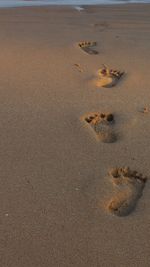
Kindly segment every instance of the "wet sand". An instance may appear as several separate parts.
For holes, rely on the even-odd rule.
[[[149,251],[149,230],[150,212],[149,208],[150,146],[150,83],[149,79],[150,59],[150,5],[134,5],[87,7],[81,13],[70,7],[43,7],[0,9],[0,150],[0,168],[1,172],[0,185],[0,262],[3,267],[131,267],[149,267],[150,258]],[[139,200],[134,210],[127,216],[116,216],[109,212],[106,207],[112,197],[116,195],[116,190],[107,172],[112,168],[128,166],[133,170],[137,171],[148,178]],[[106,143],[97,140],[91,130],[81,118],[91,112],[113,113],[115,117],[115,123],[114,127],[117,138],[116,142]],[[98,69],[102,67],[102,63],[112,68],[122,70],[126,73],[114,88],[97,88],[94,80]],[[96,50],[100,53],[96,55],[90,55],[78,47],[78,41],[97,41]],[[146,107],[146,112],[140,112]]]

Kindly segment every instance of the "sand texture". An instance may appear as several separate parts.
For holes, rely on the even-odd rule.
[[[70,7],[42,7],[0,9],[0,266],[5,267],[150,267],[150,207],[149,203],[150,187],[149,179],[150,175],[150,4],[138,5],[134,5],[87,7],[80,12]],[[108,79],[114,79],[111,70],[117,70],[123,72],[123,76],[109,87],[97,86],[98,72],[104,66],[110,70]]]

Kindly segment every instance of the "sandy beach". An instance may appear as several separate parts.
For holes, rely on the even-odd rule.
[[[150,233],[149,229],[150,219],[149,191],[150,163],[150,80],[149,72],[150,66],[150,4],[132,5],[96,6],[86,7],[80,12],[70,7],[40,7],[0,9],[0,173],[0,266],[5,267],[149,267],[150,257]],[[137,196],[135,208],[126,216],[116,216],[107,210],[107,203],[118,193],[108,173],[111,168],[121,168],[126,166],[148,178],[145,186]],[[96,112],[105,114],[110,113],[116,118],[114,128],[116,136],[115,142],[106,143],[96,139],[94,131],[86,123],[83,118],[87,114]],[[95,81],[98,69],[102,68],[102,64],[125,72],[123,76],[113,88],[98,88]],[[96,41],[96,55],[91,55],[82,50],[77,44],[81,41]]]

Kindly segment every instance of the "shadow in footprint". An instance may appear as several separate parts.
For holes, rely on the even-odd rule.
[[[119,186],[120,190],[119,191],[115,196],[111,198],[107,205],[107,210],[113,214],[119,216],[126,216],[130,214],[135,208],[139,199],[142,195],[142,194],[147,178],[142,176],[142,174],[139,174],[135,171],[131,171],[130,168],[126,167],[127,168],[115,168],[110,171],[109,174],[111,176],[113,184],[116,186]]]
[[[105,143],[112,143],[116,141],[117,139],[116,133],[114,131],[114,125],[115,121],[114,119],[114,115],[110,113],[109,114],[94,112],[96,113],[91,113],[86,115],[83,117],[84,121],[88,124],[95,134],[97,140],[101,141]]]
[[[96,42],[90,41],[81,41],[83,42],[79,42],[78,45],[83,51],[91,55],[95,55],[98,54],[98,51],[94,50],[93,47],[94,47],[98,44]]]

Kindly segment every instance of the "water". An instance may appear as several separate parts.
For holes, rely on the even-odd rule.
[[[100,4],[115,4],[120,3],[118,4],[133,3],[150,3],[150,0],[0,0],[0,7],[7,7],[32,6],[50,5],[83,5]]]

